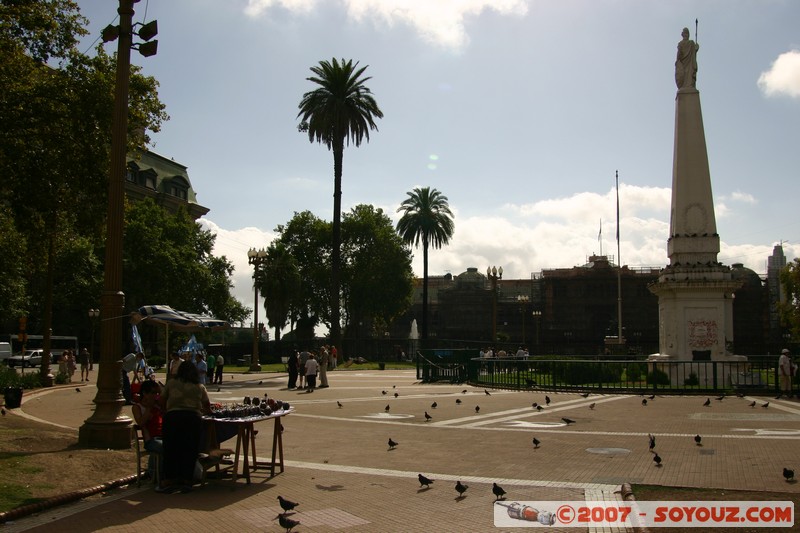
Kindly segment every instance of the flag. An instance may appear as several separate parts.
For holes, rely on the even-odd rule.
[[[132,339],[134,347],[136,351],[144,353],[141,338],[136,325],[132,325]]]
[[[601,241],[602,235],[602,219],[600,219],[600,227],[598,235],[598,241]]]

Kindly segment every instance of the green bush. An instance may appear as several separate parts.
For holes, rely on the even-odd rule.
[[[615,364],[610,365],[604,364],[561,362],[552,363],[552,373],[556,381],[565,383],[571,385],[594,384],[599,383],[615,383],[620,381],[622,370],[621,365]]]
[[[684,379],[684,385],[689,386],[695,386],[699,384],[699,379],[696,373],[691,373],[688,377]]]
[[[38,372],[30,372],[23,374],[18,373],[17,371],[4,365],[0,365],[0,393],[7,387],[20,387],[24,389],[31,389],[41,387],[40,376]]]
[[[647,375],[647,385],[670,385],[670,379],[668,374],[658,369],[654,369],[652,372]]]
[[[57,373],[54,379],[56,385],[57,384],[66,384],[68,380],[68,377],[66,373],[60,372],[58,373]]]

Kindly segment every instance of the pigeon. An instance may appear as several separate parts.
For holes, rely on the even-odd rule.
[[[485,389],[484,391],[486,396],[491,396],[490,392],[489,391]]]
[[[662,458],[656,453],[653,458],[653,460],[658,468],[659,467],[660,467],[662,462]]]
[[[427,411],[426,410],[424,414],[426,421],[428,421],[432,419],[432,416],[427,413]]]
[[[221,392],[221,388],[218,387],[217,391],[215,392]]]
[[[591,393],[587,392],[580,395],[584,398],[588,398],[588,397],[590,394]]]
[[[538,403],[537,402],[533,402],[532,404],[532,408],[536,408],[538,407]]]
[[[392,388],[395,389],[396,387],[396,385],[393,385]]]
[[[725,399],[725,395],[724,394],[715,398],[717,401],[721,401]]]
[[[299,504],[286,499],[279,495],[277,498],[279,501],[281,507],[284,511],[284,514],[289,511],[293,510]]]
[[[643,398],[641,402],[642,406],[647,406],[648,402],[649,401],[645,398],[644,400]]]
[[[596,405],[596,403],[594,402],[589,405],[590,410],[594,410],[594,409]]]
[[[399,393],[395,392],[394,395],[395,398],[398,398],[399,397]]]
[[[541,412],[544,408],[540,405],[537,405],[536,407],[537,411]]]
[[[648,434],[649,442],[649,450],[652,451],[654,450],[655,446],[656,439],[655,438],[652,434]]]
[[[568,425],[569,425],[576,422],[575,421],[568,418],[562,417],[561,420]]]
[[[766,408],[768,408],[770,403],[768,400],[765,404],[761,405],[761,407]]]
[[[749,405],[751,408],[756,406],[756,401],[754,401],[750,404]]]
[[[545,398],[545,402],[548,407],[551,402],[551,401],[550,397],[546,395]]]
[[[457,405],[460,405],[462,403],[460,399],[456,399],[456,401],[455,401]]]
[[[506,493],[506,491],[496,483],[493,483],[492,491],[493,493],[496,497],[496,501],[502,498]]]
[[[259,381],[258,385],[262,385],[263,383],[263,381]]]
[[[438,406],[437,402],[433,402],[431,405],[432,410],[433,409],[436,409]]]
[[[342,408],[343,406],[343,404],[339,401],[337,401],[337,404],[338,408]]]
[[[388,413],[390,410],[390,406],[388,403],[385,408],[385,412]]]
[[[703,404],[704,407],[706,407],[710,406],[711,402],[710,403],[710,398],[707,398],[707,399]]]
[[[535,381],[529,378],[525,378],[526,385],[529,387],[532,387],[537,384],[536,383]]]
[[[534,444],[534,449],[538,449],[540,445],[540,441],[536,438],[534,437],[532,440],[533,446]]]
[[[649,395],[649,400],[653,400],[655,399],[655,395],[654,394],[650,396]]]
[[[476,413],[479,413],[480,409],[480,407],[476,405],[475,410]]]
[[[794,470],[783,467],[783,476],[786,480],[787,482],[794,479]]]
[[[461,392],[463,393],[461,394],[465,394],[467,393],[467,389],[463,389]]]
[[[81,391],[81,389],[76,387],[75,390],[76,392],[80,393]]]
[[[736,395],[738,398],[743,398],[745,397],[744,393],[740,392],[737,392]]]
[[[464,494],[468,488],[468,486],[461,483],[460,479],[456,484],[455,486],[455,490],[459,493],[459,497],[463,497]]]
[[[429,488],[431,484],[432,484],[434,480],[428,478],[422,474],[418,474],[418,479],[420,483],[421,487]]]
[[[281,513],[278,517],[279,523],[281,527],[285,528],[287,533],[291,532],[292,528],[293,528],[301,523],[297,520],[294,520],[288,517]]]
[[[388,394],[387,391],[383,390],[382,393],[382,395],[386,395]]]
[[[702,437],[699,434],[694,437],[694,440],[697,446],[701,446]]]
[[[390,449],[394,449],[399,443],[394,441],[390,438],[389,437],[388,444]]]

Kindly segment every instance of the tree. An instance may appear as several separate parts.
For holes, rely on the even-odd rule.
[[[0,201],[10,206],[16,229],[24,237],[27,283],[15,285],[29,292],[20,298],[29,302],[26,311],[42,319],[28,322],[45,334],[44,348],[47,352],[53,320],[54,299],[70,290],[72,285],[58,285],[60,279],[70,281],[76,273],[89,273],[82,286],[89,287],[93,284],[92,268],[100,264],[92,255],[95,242],[101,240],[107,182],[115,64],[99,47],[97,56],[90,58],[77,49],[78,37],[86,34],[86,19],[80,15],[77,4],[71,0],[21,1],[0,3],[0,79],[3,89],[0,99],[0,173],[4,178],[0,190]],[[141,146],[148,140],[144,130],[157,131],[167,117],[156,93],[157,82],[133,69],[131,84],[129,145]],[[87,308],[96,303],[96,292],[90,300],[70,301],[71,306]],[[57,271],[70,255],[80,262],[66,264],[67,271]],[[45,354],[41,375],[46,376],[49,370],[49,357]],[[72,254],[82,248],[85,254]]]
[[[369,130],[376,129],[375,118],[382,118],[383,114],[365,83],[372,78],[362,76],[367,67],[358,68],[358,62],[342,59],[341,63],[334,58],[331,63],[325,60],[310,69],[315,75],[306,79],[320,86],[316,89],[304,94],[299,106],[298,118],[302,117],[299,130],[308,134],[310,141],[325,144],[334,155],[334,199],[331,256],[331,281],[330,298],[332,314],[331,319],[331,343],[341,351],[340,311],[341,223],[341,187],[343,156],[345,141],[358,147],[364,139],[369,140]]]
[[[347,324],[354,326],[360,323],[372,323],[373,334],[383,334],[378,329],[383,328],[409,308],[413,289],[413,273],[411,267],[411,253],[394,229],[391,219],[380,209],[363,204],[355,207],[344,216],[342,227],[342,249],[343,269],[342,274],[343,298]]]
[[[448,244],[454,232],[453,214],[450,210],[447,197],[443,195],[435,188],[424,187],[416,188],[410,192],[397,211],[404,213],[397,224],[397,230],[404,242],[409,245],[417,246],[422,242],[423,254],[423,296],[421,336],[424,341],[428,338],[428,247],[440,248],[444,245]]]
[[[258,282],[260,291],[265,300],[265,309],[269,326],[275,329],[275,341],[280,344],[281,336],[280,332],[287,324],[290,318],[291,309],[297,301],[300,295],[301,279],[297,263],[293,256],[289,253],[285,244],[279,241],[275,241],[267,248],[267,255],[262,277]]]
[[[782,323],[791,330],[793,339],[800,337],[800,258],[796,258],[780,271],[780,281],[786,298],[780,305],[780,310]]]
[[[215,258],[212,254],[215,237],[210,231],[204,230],[182,209],[173,214],[160,207],[151,198],[126,205],[126,222],[123,239],[123,291],[126,296],[126,306],[132,310],[144,305],[164,303],[184,311],[207,314],[231,322],[241,322],[250,312],[230,294],[233,267],[224,256]]]

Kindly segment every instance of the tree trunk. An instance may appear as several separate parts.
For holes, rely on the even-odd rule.
[[[334,165],[334,200],[332,234],[331,277],[331,291],[330,295],[331,315],[331,323],[330,330],[331,344],[336,347],[340,358],[344,355],[341,343],[340,314],[340,272],[341,252],[340,248],[341,236],[341,222],[342,168],[344,144],[344,139],[343,135],[337,135],[333,143]]]
[[[427,238],[423,238],[423,273],[422,320],[421,337],[423,341],[423,349],[425,346],[425,342],[428,338],[428,243]]]

